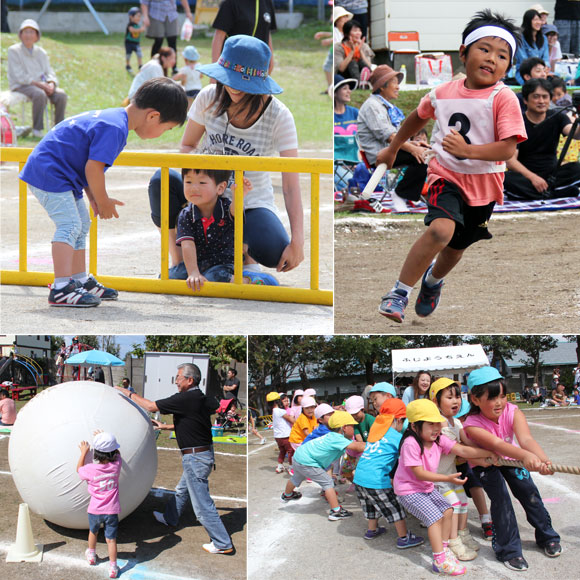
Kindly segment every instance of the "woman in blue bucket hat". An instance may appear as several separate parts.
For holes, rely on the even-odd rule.
[[[218,62],[212,64],[199,66],[197,70],[217,81],[201,90],[188,113],[188,122],[181,142],[181,153],[190,153],[196,149],[226,155],[298,157],[296,128],[292,114],[284,104],[272,95],[281,93],[282,89],[268,74],[271,52],[267,44],[256,38],[244,35],[236,35],[227,39]],[[244,245],[248,248],[244,270],[260,268],[254,262],[284,272],[291,270],[300,264],[304,258],[303,212],[298,173],[282,173],[282,186],[291,232],[290,238],[278,216],[270,174],[266,171],[249,171],[244,173],[254,187],[245,197]],[[170,278],[186,279],[187,275],[180,249],[175,243],[176,218],[185,201],[180,173],[170,170],[170,254],[173,265],[169,273]],[[153,222],[160,227],[160,171],[150,181],[149,191]]]

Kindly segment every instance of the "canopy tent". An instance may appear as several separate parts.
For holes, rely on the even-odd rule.
[[[489,361],[481,344],[465,344],[457,346],[392,350],[392,359],[393,385],[395,381],[395,376],[415,374],[420,371],[444,371],[448,374],[458,371],[467,372],[480,367],[489,365]]]
[[[69,357],[65,362],[66,365],[82,366],[86,367],[91,366],[104,366],[109,367],[109,371],[111,383],[113,386],[112,366],[125,366],[125,362],[113,355],[107,352],[94,349],[80,352]]]

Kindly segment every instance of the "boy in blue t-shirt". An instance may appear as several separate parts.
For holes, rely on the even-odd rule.
[[[394,525],[398,535],[397,548],[404,549],[420,545],[425,539],[408,531],[405,522],[406,515],[392,488],[391,473],[398,459],[400,443],[406,415],[406,406],[400,399],[391,398],[385,400],[379,409],[380,413],[370,430],[366,447],[358,462],[354,479],[355,489],[365,517],[368,521],[368,528],[364,536],[365,540],[371,540],[386,532],[386,528],[378,526],[378,521],[381,516]]]
[[[116,205],[125,205],[121,201],[108,197],[104,173],[114,162],[125,146],[130,129],[143,139],[157,138],[166,131],[184,123],[187,115],[187,98],[182,88],[169,79],[157,78],[143,83],[127,107],[86,112],[64,120],[51,130],[32,152],[19,176],[29,187],[56,225],[56,231],[52,241],[52,251],[55,279],[51,286],[48,300],[50,306],[91,307],[99,305],[102,300],[116,300],[118,295],[117,291],[103,286],[91,274],[87,275],[85,257],[86,237],[92,222],[82,196],[84,190],[95,215],[102,219],[119,218]]]
[[[350,414],[344,411],[335,411],[330,417],[328,423],[331,432],[299,446],[293,457],[293,474],[281,496],[281,502],[286,503],[292,500],[299,500],[303,494],[294,490],[306,479],[310,479],[322,487],[326,498],[331,507],[328,517],[331,521],[343,519],[352,516],[350,512],[340,506],[332,478],[327,472],[328,467],[344,453],[347,448],[359,454],[365,447],[365,443],[347,439],[343,434],[343,427],[347,425],[356,425],[355,421]]]

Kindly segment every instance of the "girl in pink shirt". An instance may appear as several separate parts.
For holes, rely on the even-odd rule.
[[[88,482],[88,491],[91,497],[88,508],[89,528],[88,548],[85,553],[86,559],[90,565],[96,565],[96,553],[97,535],[101,525],[104,525],[105,538],[107,543],[110,565],[109,578],[118,578],[119,570],[117,563],[117,547],[116,540],[120,509],[118,484],[122,461],[119,451],[119,445],[114,435],[98,430],[94,432],[93,447],[93,454],[94,462],[85,465],[85,461],[90,448],[89,442],[83,441],[79,444],[81,454],[76,468],[80,478]]]
[[[401,440],[399,463],[393,482],[393,488],[400,502],[407,511],[419,519],[428,529],[428,533],[433,553],[432,571],[437,574],[455,576],[464,574],[467,570],[455,557],[448,547],[452,519],[453,509],[441,494],[434,486],[434,482],[445,482],[462,486],[466,479],[460,479],[461,473],[445,474],[436,473],[441,455],[451,453],[468,458],[479,458],[489,456],[492,463],[498,459],[493,454],[486,450],[466,446],[451,440],[441,433],[442,424],[447,422],[432,401],[425,399],[410,402],[407,408],[407,418],[410,423]]]
[[[473,467],[491,501],[491,515],[493,522],[493,546],[497,559],[511,570],[522,571],[529,569],[523,556],[517,521],[507,486],[522,505],[528,521],[535,529],[535,541],[548,557],[558,557],[561,553],[560,537],[552,527],[550,518],[538,490],[531,477],[530,471],[538,471],[543,475],[551,475],[551,462],[543,450],[531,435],[525,416],[514,404],[508,403],[501,375],[494,367],[483,367],[471,372],[468,379],[471,401],[471,409],[464,423],[464,428],[468,437],[478,445],[504,457],[521,461],[526,468],[506,467]]]

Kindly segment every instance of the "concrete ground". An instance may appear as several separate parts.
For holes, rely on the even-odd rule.
[[[339,489],[339,496],[345,497],[342,506],[354,512],[353,517],[340,521],[327,521],[327,503],[320,496],[320,488],[314,483],[304,483],[300,488],[304,498],[287,504],[280,503],[280,495],[289,477],[287,473],[275,474],[277,448],[271,431],[265,431],[269,443],[259,447],[250,445],[248,469],[249,499],[248,534],[248,580],[322,578],[396,578],[400,580],[425,580],[431,577],[431,551],[428,541],[416,548],[401,551],[395,548],[396,535],[393,527],[386,523],[387,533],[372,541],[363,540],[366,523],[355,493],[345,493],[345,485]],[[535,545],[533,532],[519,503],[514,502],[525,557],[530,565],[526,574],[511,571],[496,560],[490,542],[485,542],[481,536],[477,512],[470,501],[469,524],[472,534],[481,547],[477,559],[466,563],[468,580],[544,580],[548,578],[575,578],[577,554],[580,547],[580,523],[577,518],[580,498],[580,476],[561,474],[542,476],[534,474],[534,480],[550,513],[554,528],[562,537],[563,555],[551,560]],[[555,463],[578,465],[578,446],[580,442],[580,408],[564,409],[534,409],[525,412],[533,435]],[[428,531],[410,516],[407,522],[412,531],[426,538]]]
[[[199,334],[268,334],[275,328],[289,334],[333,333],[333,308],[326,306],[199,297],[122,292],[118,301],[87,309],[51,308],[47,305],[48,291],[45,287],[12,286],[2,285],[0,289],[1,304],[0,325],[3,331],[19,334],[35,334],[40,327],[45,333],[66,334],[113,334],[125,328],[136,334],[194,333]],[[124,201],[126,205],[120,209],[120,220],[99,221],[98,272],[109,275],[157,278],[160,271],[160,237],[150,218],[147,187],[154,168],[113,167],[107,173],[107,185],[110,196]],[[2,191],[0,202],[0,239],[2,248],[0,269],[18,270],[18,184],[16,163],[0,165],[0,184]],[[52,272],[50,243],[54,230],[53,224],[35,198],[28,194],[28,267],[30,271]],[[332,175],[320,175],[320,289],[333,289],[333,220]],[[310,284],[310,175],[301,175],[301,182],[305,230],[305,260],[297,269],[285,274],[272,272],[283,286],[308,288]],[[281,190],[281,175],[272,173],[276,202],[284,225],[290,230]],[[301,149],[302,157],[331,157],[332,151]]]
[[[218,445],[216,455],[216,469],[210,476],[210,490],[221,518],[232,537],[237,552],[232,556],[206,554],[201,545],[209,541],[207,534],[195,517],[189,505],[177,528],[169,528],[155,521],[152,516],[153,510],[162,510],[183,471],[177,449],[158,448],[158,470],[152,491],[136,511],[120,522],[118,540],[118,560],[122,580],[241,580],[246,578],[246,454],[236,454],[234,446]],[[50,523],[31,513],[32,531],[35,543],[42,543],[44,547],[43,563],[5,563],[6,553],[15,540],[20,497],[11,477],[8,461],[9,436],[0,435],[0,485],[2,506],[0,516],[0,578],[14,580],[62,580],[69,577],[90,580],[108,577],[108,565],[107,550],[102,532],[97,545],[98,565],[90,568],[84,558],[88,534],[86,530],[70,530]]]

